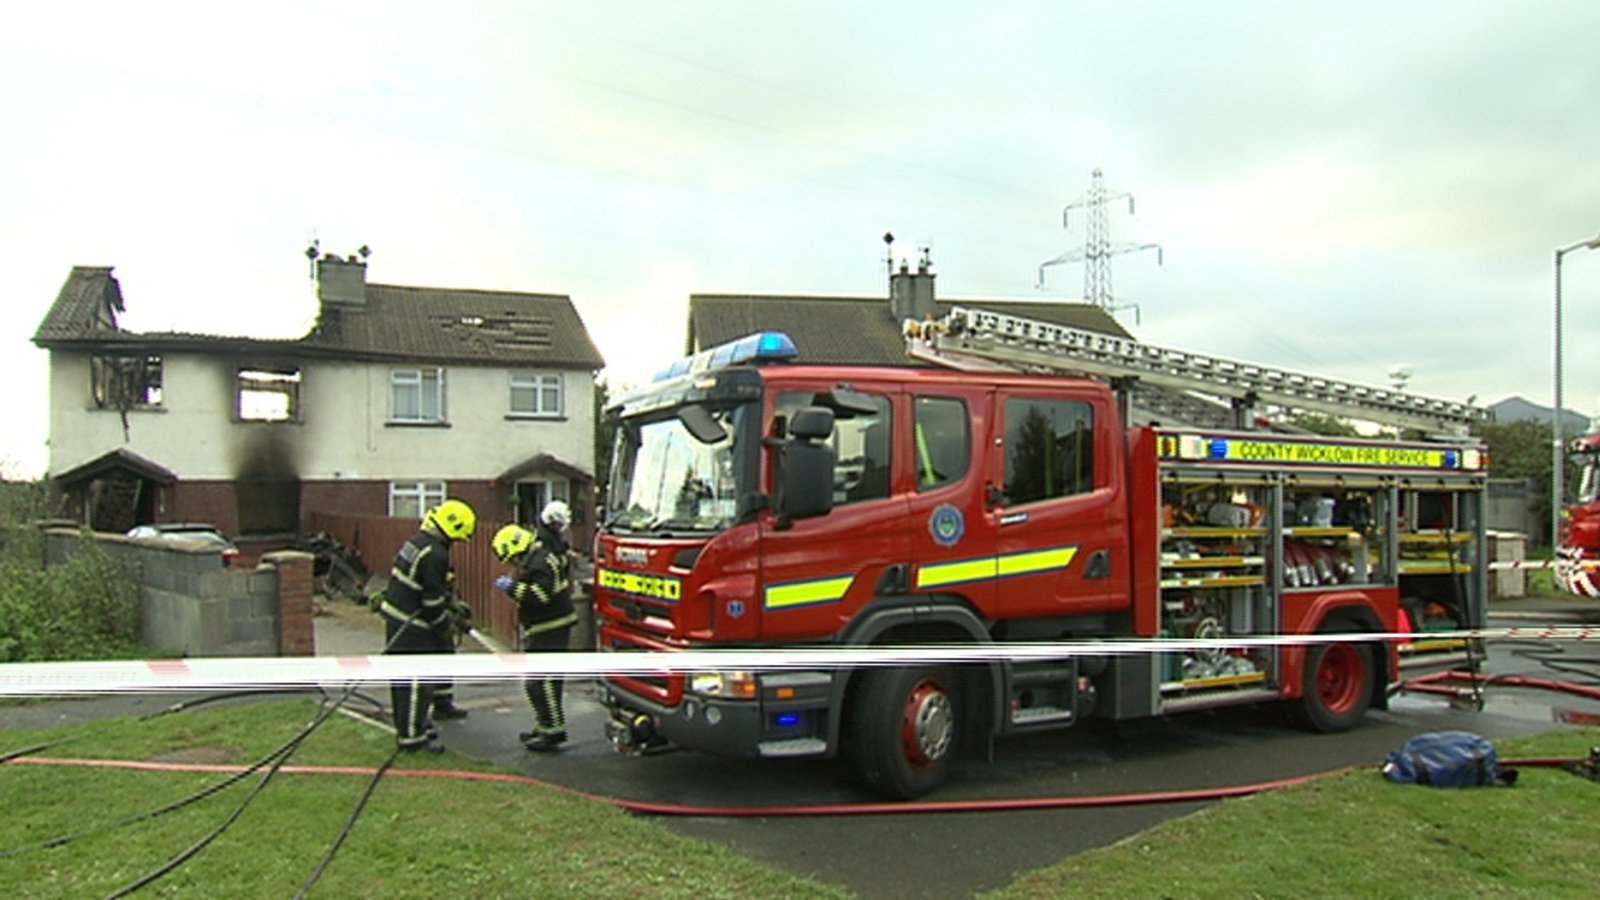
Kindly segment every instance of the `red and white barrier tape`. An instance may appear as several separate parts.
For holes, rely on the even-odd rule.
[[[788,649],[704,649],[675,652],[623,652],[408,654],[352,656],[195,658],[171,660],[24,663],[0,664],[0,696],[204,691],[385,683],[414,680],[503,681],[538,676],[593,677],[608,675],[657,675],[700,671],[825,669],[985,662],[1058,660],[1078,656],[1102,656],[1347,642],[1527,639],[1547,641],[1582,641],[1600,639],[1600,627],[1539,627],[1416,633],[1335,633],[1310,635],[1242,636],[1219,639],[1123,639],[992,645],[893,646]]]
[[[1550,560],[1494,561],[1487,564],[1490,570],[1545,569],[1559,568],[1564,565],[1571,568],[1591,571],[1600,570],[1600,560],[1579,560],[1563,562],[1559,560]],[[1460,564],[1465,568],[1465,564]]]

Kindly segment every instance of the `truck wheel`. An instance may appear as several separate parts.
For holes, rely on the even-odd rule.
[[[912,799],[935,789],[947,779],[956,744],[958,713],[951,671],[943,667],[870,670],[863,674],[851,720],[856,769],[872,790],[900,799]]]
[[[1325,733],[1347,730],[1360,722],[1369,705],[1374,675],[1372,656],[1365,646],[1352,642],[1310,645],[1305,658],[1302,696],[1298,704],[1291,707],[1291,717],[1296,724],[1306,729]]]

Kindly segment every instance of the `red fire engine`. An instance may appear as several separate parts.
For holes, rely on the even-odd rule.
[[[941,784],[958,749],[981,751],[995,736],[1067,727],[1088,716],[1123,719],[1278,700],[1309,729],[1346,730],[1386,699],[1403,661],[1460,641],[1226,642],[1233,638],[1439,630],[1482,625],[1486,592],[1484,502],[1487,459],[1474,439],[1352,440],[1198,424],[1208,415],[1259,426],[1268,405],[1330,411],[1432,431],[1455,429],[1480,414],[1471,407],[1171,352],[1026,319],[958,309],[912,347],[945,368],[804,366],[788,338],[769,332],[697,355],[610,407],[618,438],[605,518],[597,543],[596,608],[602,650],[621,652],[734,648],[951,647],[951,661],[912,665],[692,672],[605,678],[613,741],[626,752],[664,743],[720,754],[767,758],[841,756],[879,793],[914,798]],[[1049,659],[1006,657],[1006,647],[1101,640],[1106,652]],[[1117,640],[1183,638],[1188,650],[1120,654]],[[1159,409],[1166,425],[1127,426]]]

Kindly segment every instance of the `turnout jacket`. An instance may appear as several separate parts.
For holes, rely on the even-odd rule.
[[[408,539],[398,551],[379,611],[394,622],[442,632],[450,622],[452,579],[448,542],[442,537],[423,530]]]
[[[550,530],[541,523],[535,530],[535,543],[523,556],[517,576],[507,592],[518,604],[520,622],[524,636],[573,625],[577,620],[572,598],[572,587],[570,577],[570,547],[560,533]]]

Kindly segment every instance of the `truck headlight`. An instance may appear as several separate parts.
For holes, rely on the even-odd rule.
[[[741,699],[755,699],[758,695],[758,681],[754,672],[747,671],[693,672],[689,678],[689,688],[691,692],[707,696]]]

